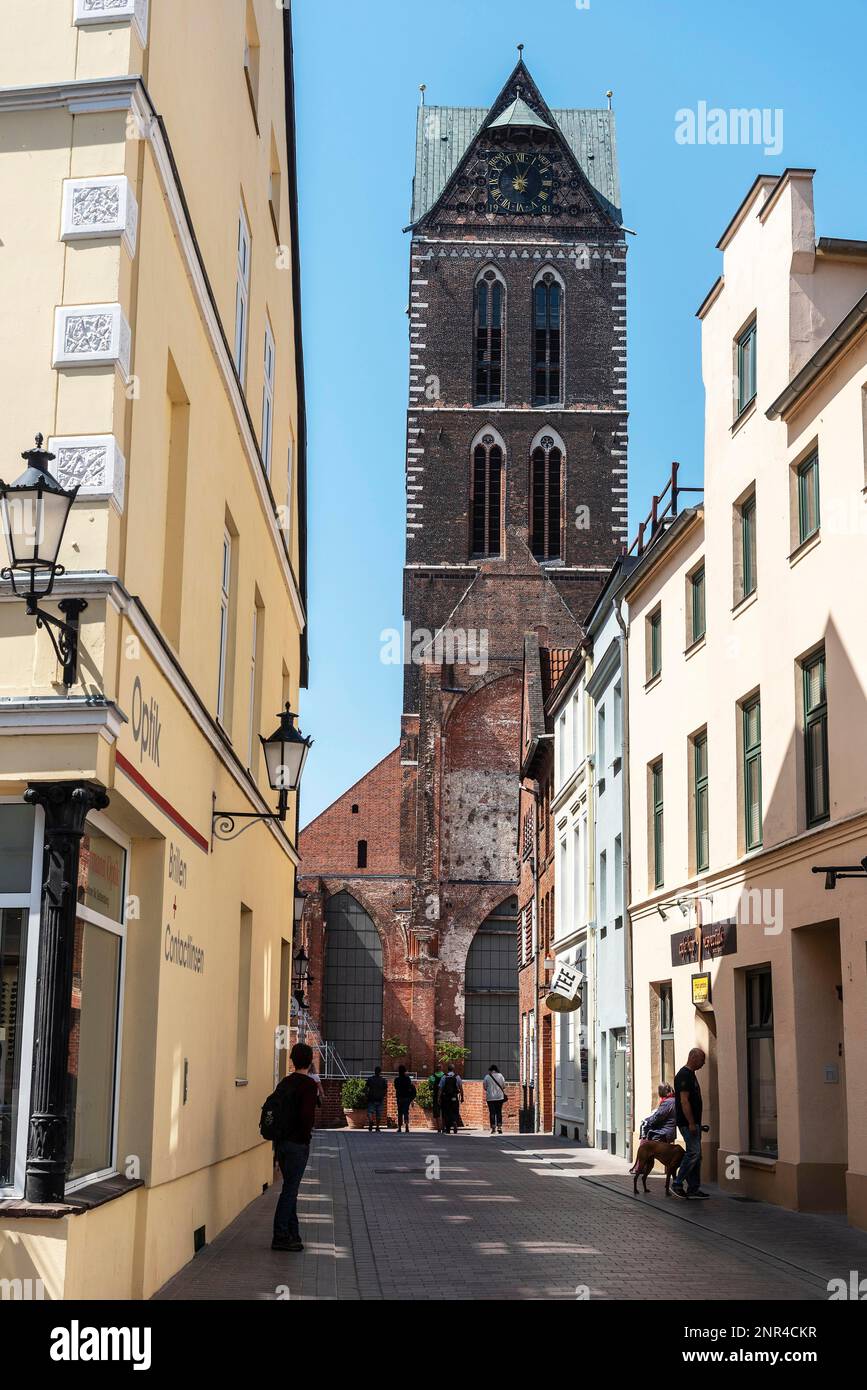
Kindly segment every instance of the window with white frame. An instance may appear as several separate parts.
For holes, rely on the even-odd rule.
[[[564,838],[559,841],[558,848],[558,862],[557,867],[559,878],[559,886],[555,906],[555,922],[559,923],[559,936],[566,935],[569,930],[569,925],[565,908],[568,902],[567,851],[567,842]]]
[[[583,685],[576,692],[571,701],[572,719],[572,735],[573,767],[577,768],[583,760],[584,755],[583,720],[582,716],[583,710]]]
[[[232,538],[227,528],[224,532],[221,577],[220,606],[220,630],[217,711],[217,718],[223,720],[226,704],[226,677],[229,631],[231,582],[232,576]]]
[[[246,380],[246,365],[249,318],[251,256],[251,235],[245,212],[242,206],[239,215],[237,257],[236,316],[234,350],[234,361],[242,387]]]
[[[567,770],[567,713],[564,709],[558,717],[556,735],[558,771],[558,787],[562,787],[565,783],[568,775]]]
[[[575,823],[573,830],[573,861],[572,920],[569,927],[573,929],[583,923],[584,919],[583,847],[580,823]]]
[[[273,436],[275,378],[275,348],[273,334],[270,323],[266,322],[264,348],[264,373],[261,442],[262,459],[266,473],[270,478]]]

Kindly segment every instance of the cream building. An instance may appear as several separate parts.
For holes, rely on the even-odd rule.
[[[288,1023],[297,824],[294,793],[284,820],[250,821],[241,840],[222,840],[214,811],[267,816],[275,807],[260,744],[305,680],[304,414],[299,303],[290,10],[261,0],[5,0],[0,17],[0,204],[5,209],[0,260],[0,362],[5,389],[0,436],[0,475],[8,485],[23,469],[18,456],[41,430],[61,483],[80,486],[59,557],[65,569],[45,607],[69,596],[84,600],[77,679],[67,690],[51,643],[3,578],[0,597],[0,1279],[42,1279],[46,1298],[147,1298],[272,1180],[272,1149],[258,1137],[259,1110],[285,1060],[278,1025]],[[73,819],[84,812],[71,969],[50,1000],[40,961],[50,935],[41,889],[46,817]],[[51,1209],[35,1198],[63,1150],[63,1097],[49,1084],[45,1022],[67,1010],[55,1038],[68,1032],[66,1196]]]
[[[705,504],[689,508],[659,530],[627,584],[636,1119],[649,1112],[658,1079],[669,1079],[696,1042],[709,1053],[700,1079],[705,1099],[707,1173],[739,1193],[806,1210],[840,1210],[855,1224],[867,1227],[867,879],[838,880],[833,892],[813,866],[858,865],[867,853],[867,652],[863,619],[867,462],[867,243],[816,238],[811,170],[759,177],[722,236],[723,273],[700,309],[706,400]]]

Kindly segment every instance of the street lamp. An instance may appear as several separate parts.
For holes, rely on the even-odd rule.
[[[854,878],[867,879],[867,855],[856,865],[838,865],[814,866],[811,871],[815,874],[825,873],[825,890],[834,891],[839,880]]]
[[[87,602],[79,598],[65,598],[58,605],[66,620],[62,621],[39,607],[39,601],[52,593],[54,580],[65,572],[58,560],[65,528],[79,488],[66,491],[49,471],[47,466],[56,456],[42,449],[43,435],[37,434],[36,447],[21,454],[29,466],[14,483],[7,484],[0,480],[0,516],[10,563],[0,571],[0,576],[11,581],[14,594],[24,599],[28,615],[35,618],[37,628],[45,627],[63,670],[63,683],[68,689],[76,682],[80,614],[87,608]]]
[[[304,996],[305,985],[311,980],[309,973],[309,958],[302,944],[295,953],[293,959],[293,993],[301,1009],[306,1007]]]
[[[302,922],[304,906],[307,898],[307,894],[297,889],[296,890],[294,900],[294,924],[296,928],[299,928]]]
[[[212,830],[214,837],[227,842],[236,838],[255,821],[274,821],[285,822],[288,810],[288,793],[298,789],[306,760],[313,740],[302,735],[295,723],[295,717],[288,703],[281,714],[279,728],[268,738],[260,736],[270,787],[279,794],[278,807],[276,813],[250,813],[213,811]],[[245,820],[248,824],[236,829],[237,820]]]

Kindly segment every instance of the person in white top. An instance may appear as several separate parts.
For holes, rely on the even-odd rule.
[[[491,1127],[490,1131],[491,1135],[502,1134],[502,1117],[503,1107],[506,1100],[505,1078],[496,1064],[491,1064],[489,1070],[484,1079],[483,1084],[488,1107]]]

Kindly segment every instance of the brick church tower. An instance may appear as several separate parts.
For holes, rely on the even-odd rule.
[[[491,109],[420,107],[418,118],[410,252],[410,377],[406,459],[407,529],[404,580],[404,709],[399,746],[301,834],[305,937],[312,962],[311,1012],[352,1073],[391,1064],[381,1040],[395,1037],[408,1049],[401,1059],[420,1071],[432,1062],[435,1041],[452,1040],[469,1048],[464,1077],[481,1078],[492,1060],[518,1079],[517,826],[524,637],[534,631],[543,645],[570,650],[582,639],[581,623],[626,536],[626,245],[621,220],[613,113],[609,110],[550,110],[521,59]]]

